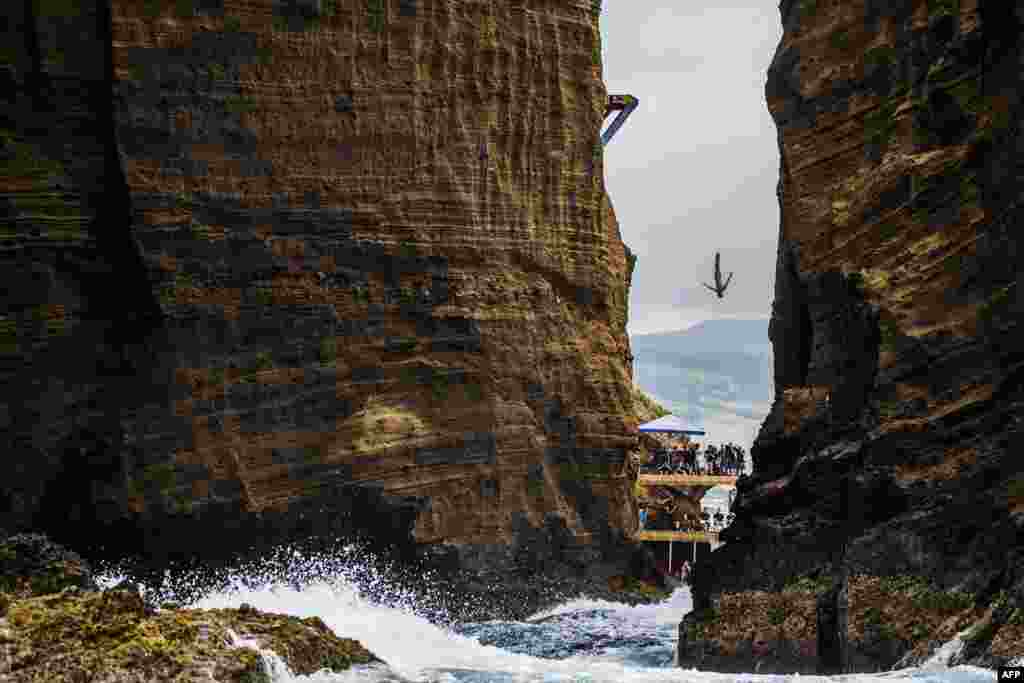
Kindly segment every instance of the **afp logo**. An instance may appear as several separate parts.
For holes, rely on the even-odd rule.
[[[1024,683],[1024,666],[1019,667],[999,667],[997,670],[997,681],[1016,681],[1014,682]]]

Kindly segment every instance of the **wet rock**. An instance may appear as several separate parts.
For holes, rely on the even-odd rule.
[[[119,590],[80,594],[67,589],[59,593],[18,600],[7,607],[5,636],[0,640],[0,675],[14,682],[40,680],[68,683],[88,677],[98,668],[104,671],[105,680],[204,680],[239,681],[260,680],[268,674],[257,651],[246,647],[233,647],[231,632],[279,655],[294,673],[305,675],[324,669],[340,673],[355,664],[368,664],[381,661],[355,641],[338,637],[321,621],[246,610],[166,610],[156,613],[148,611],[137,593]]]
[[[69,587],[92,591],[98,589],[88,563],[77,554],[53,542],[45,534],[23,533],[9,536],[0,541],[0,590],[20,595],[39,595],[58,592]]]

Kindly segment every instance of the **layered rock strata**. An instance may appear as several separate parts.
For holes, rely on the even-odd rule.
[[[0,489],[0,527],[45,529],[84,552],[90,543],[109,555],[140,554],[156,565],[199,555],[205,560],[295,537],[365,534],[415,555],[420,546],[446,544],[470,562],[512,567],[518,554],[546,559],[533,542],[559,528],[583,572],[598,557],[627,563],[620,541],[637,520],[623,461],[635,438],[625,326],[627,293],[633,265],[603,185],[600,128],[607,93],[600,78],[598,8],[589,0],[482,2],[418,0],[44,2],[11,4],[3,28],[0,188],[0,292],[0,422],[8,465]]]
[[[823,624],[840,632],[817,634],[814,641],[834,643],[823,669],[873,670],[920,661],[959,625],[974,626],[957,661],[993,666],[1024,654],[1024,463],[1019,456],[1024,440],[1021,232],[1024,180],[1020,165],[1024,10],[1017,3],[931,0],[834,2],[785,0],[779,5],[785,32],[769,71],[766,93],[779,138],[781,224],[771,333],[775,359],[776,400],[752,450],[754,474],[739,481],[735,523],[721,535],[728,541],[695,571],[695,603],[702,614],[713,615],[726,597],[757,590],[775,592],[800,577],[850,577],[850,590],[832,590],[821,611]],[[899,600],[883,596],[903,596],[919,610],[916,622],[897,615]],[[852,590],[855,581],[889,586],[872,596]],[[912,589],[891,584],[898,575],[925,582]],[[942,629],[921,629],[937,613],[948,617]],[[936,592],[953,595],[951,604],[921,598]],[[845,629],[836,615],[846,609]],[[767,658],[764,666],[786,666]]]

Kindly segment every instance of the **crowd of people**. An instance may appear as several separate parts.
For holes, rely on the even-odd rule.
[[[666,474],[696,474],[737,476],[745,472],[745,452],[743,448],[731,443],[716,446],[709,444],[701,451],[699,444],[691,442],[679,448],[656,453],[649,463],[640,466],[643,470]]]
[[[652,520],[649,517],[649,511],[645,508],[640,510],[640,529],[667,530],[693,531],[710,532],[720,531],[730,525],[735,518],[733,512],[727,512],[720,508],[712,512],[708,510],[702,510],[700,517],[684,512],[678,512],[675,505],[668,501],[664,501],[659,505],[654,506],[656,518]]]

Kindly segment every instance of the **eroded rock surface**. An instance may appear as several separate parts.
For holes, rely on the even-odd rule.
[[[739,481],[735,523],[721,534],[727,542],[695,571],[695,604],[704,615],[729,594],[778,590],[801,576],[862,576],[864,581],[907,575],[929,582],[930,590],[969,596],[956,612],[976,627],[958,661],[992,666],[1024,654],[1018,626],[1024,605],[1024,467],[1019,455],[1024,439],[1021,230],[1024,183],[1020,173],[1024,10],[1018,4],[980,1],[828,2],[782,1],[784,35],[769,71],[765,94],[779,133],[781,226],[771,333],[775,354],[776,399],[752,450],[754,473]],[[841,633],[813,639],[844,651],[841,662],[819,660],[822,669],[877,670],[918,661],[951,635],[950,628],[885,631],[879,612],[891,601],[849,589],[849,621]],[[825,602],[821,622],[838,625],[837,606]],[[769,655],[761,670],[792,667]]]
[[[635,438],[625,326],[627,293],[634,260],[624,245],[604,186],[599,132],[607,93],[600,77],[598,13],[592,0],[505,3],[394,1],[298,3],[168,2],[46,2],[8,7],[0,75],[8,101],[0,110],[0,292],[0,432],[7,465],[0,491],[0,525],[16,530],[42,528],[74,547],[97,543],[106,554],[140,553],[158,566],[177,556],[215,557],[300,536],[367,535],[414,558],[416,546],[444,543],[472,561],[486,550],[528,549],[553,515],[585,559],[619,557],[623,535],[637,520],[623,461]]]

